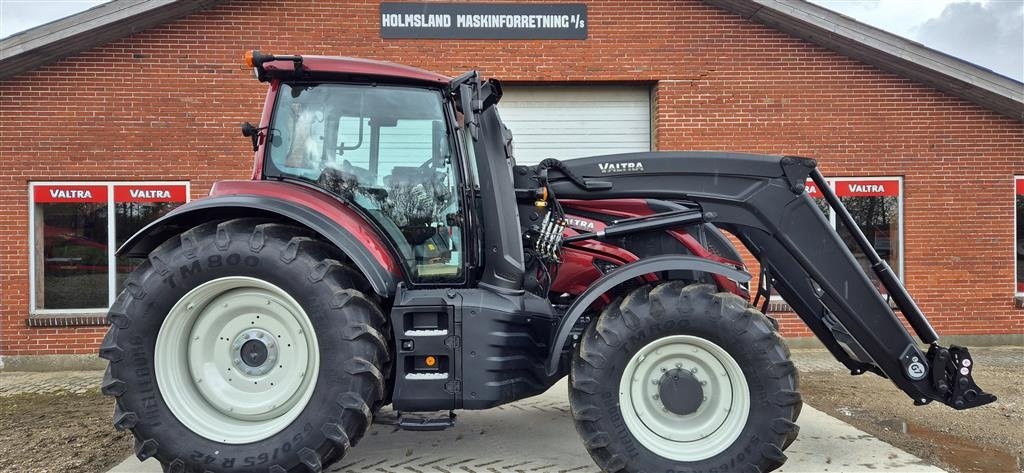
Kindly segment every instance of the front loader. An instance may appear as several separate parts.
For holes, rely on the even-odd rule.
[[[511,132],[498,115],[501,85],[471,72],[453,79],[411,67],[349,58],[271,55],[253,51],[245,59],[269,89],[259,125],[242,125],[256,155],[252,180],[217,182],[208,197],[181,206],[134,235],[117,253],[142,260],[109,312],[111,327],[99,351],[109,362],[102,392],[115,397],[114,427],[133,431],[138,458],[154,457],[171,472],[319,472],[359,443],[380,407],[391,404],[403,429],[436,430],[453,427],[456,410],[490,408],[542,393],[566,375],[575,426],[598,467],[607,472],[771,471],[785,463],[784,449],[797,437],[801,403],[797,374],[775,322],[751,303],[750,274],[724,231],[740,241],[762,267],[758,299],[774,288],[851,374],[871,372],[887,378],[919,406],[935,401],[963,410],[996,400],[973,383],[973,361],[965,347],[942,347],[926,318],[808,158],[713,152],[633,153],[517,165]],[[805,189],[813,181],[885,292],[880,291]],[[896,310],[915,332],[917,340],[904,327]]]

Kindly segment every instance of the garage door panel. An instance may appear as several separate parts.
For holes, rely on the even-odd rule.
[[[628,123],[618,124],[610,132],[609,127],[589,122],[564,123],[557,126],[546,126],[542,123],[532,124],[517,124],[513,131],[516,139],[525,134],[538,137],[549,136],[565,136],[581,132],[599,132],[607,134],[630,136],[645,142],[650,141],[642,135],[648,133],[648,127],[646,123]]]
[[[521,164],[534,164],[546,158],[564,159],[605,154],[646,151],[651,150],[650,135],[650,89],[645,86],[516,86],[506,85],[499,107],[502,118],[513,132],[517,162]]]

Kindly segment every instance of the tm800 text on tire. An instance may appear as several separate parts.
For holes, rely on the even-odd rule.
[[[796,419],[801,405],[797,373],[789,357],[789,351],[769,319],[733,294],[715,293],[714,286],[673,281],[653,287],[640,287],[607,307],[586,330],[574,357],[570,375],[570,402],[576,425],[590,454],[604,471],[640,473],[687,472],[766,472],[778,468],[786,460],[782,451],[797,435]]]
[[[112,325],[101,346],[100,355],[109,361],[102,390],[116,399],[114,426],[133,431],[138,458],[156,457],[169,472],[320,472],[322,465],[341,456],[362,437],[385,394],[385,368],[389,355],[384,335],[386,321],[379,307],[360,290],[365,284],[358,274],[338,261],[336,249],[297,227],[250,218],[201,224],[160,245],[132,275],[108,314]]]

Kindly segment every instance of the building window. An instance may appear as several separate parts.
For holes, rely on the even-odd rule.
[[[188,183],[180,182],[169,183],[161,182],[146,183],[124,182],[100,183],[61,182],[59,183],[30,183],[30,239],[31,313],[72,312],[93,312],[105,310],[113,301],[138,261],[115,257],[114,253],[132,234],[188,199]]]
[[[880,257],[887,261],[899,278],[903,279],[903,243],[902,232],[903,224],[902,179],[898,177],[873,177],[869,178],[827,178],[827,182],[853,217],[859,227]],[[807,180],[807,192],[817,203],[841,237],[876,287],[885,295],[886,291],[872,271],[865,255],[859,248],[850,233],[841,225],[837,225],[836,218],[813,182]],[[773,298],[779,300],[778,296],[773,292]]]
[[[1024,298],[1024,176],[1019,176],[1015,178],[1015,214],[1016,232],[1015,239],[1016,261],[1016,293],[1019,298]]]

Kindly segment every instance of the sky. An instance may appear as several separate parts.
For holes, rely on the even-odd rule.
[[[1024,0],[809,0],[814,3],[838,12],[873,26],[921,43],[932,48],[987,68],[1020,81],[1024,81]],[[0,0],[0,37],[4,37],[78,12],[106,2],[94,0]]]

